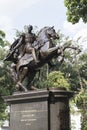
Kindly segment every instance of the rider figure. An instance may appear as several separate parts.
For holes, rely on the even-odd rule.
[[[10,51],[9,57],[8,57],[4,60],[7,60],[13,53],[13,58],[14,58],[18,59],[16,60],[17,62],[23,57],[25,53],[32,54],[32,56],[35,62],[38,62],[36,57],[35,48],[34,49],[33,44],[36,39],[36,37],[34,33],[32,33],[33,27],[34,26],[30,25],[26,28],[29,30],[25,33],[21,33],[23,34],[16,40],[15,41],[11,46]],[[22,46],[22,50],[20,53],[19,50]]]
[[[24,53],[27,53],[32,54],[33,58],[35,62],[38,62],[36,57],[35,48],[34,49],[33,44],[36,39],[36,36],[33,32],[32,34],[33,26],[31,25],[28,26],[28,31],[25,35],[25,48]]]
[[[13,59],[16,59],[16,63],[15,61],[14,64],[13,64],[11,69],[12,75],[18,79],[19,78],[19,80],[16,85],[16,89],[19,90],[19,89],[22,84],[20,83],[21,81],[24,77],[24,74],[25,76],[28,70],[27,66],[26,68],[25,66],[22,72],[21,71],[21,76],[19,77],[19,73],[20,73],[18,69],[17,70],[18,65],[22,64],[20,63],[24,64],[22,63],[29,64],[27,63],[33,60],[34,60],[36,64],[38,61],[36,57],[35,49],[33,45],[33,44],[36,39],[36,36],[33,32],[32,34],[33,27],[34,26],[30,25],[26,28],[28,29],[26,33],[22,33],[22,35],[16,40],[15,41],[11,46],[10,51],[10,53],[6,59],[7,61],[13,54]],[[14,80],[15,82],[15,78],[13,78]],[[27,57],[30,56],[32,57]]]

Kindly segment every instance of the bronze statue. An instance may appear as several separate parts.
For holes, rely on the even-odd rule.
[[[67,46],[61,47],[59,45],[55,46],[53,43],[53,40],[58,39],[59,39],[59,35],[56,32],[54,28],[55,27],[45,27],[40,30],[37,35],[37,36],[34,34],[32,32],[33,27],[31,26],[32,25],[28,26],[28,31],[27,33],[23,33],[11,46],[10,51],[5,60],[13,62],[11,66],[11,69],[12,75],[16,84],[16,88],[17,90],[21,90],[26,91],[32,89],[31,85],[34,78],[36,74],[41,68],[44,64],[49,63],[47,64],[51,65],[51,62],[52,58],[56,58],[61,55],[62,55],[63,58],[63,53],[66,48],[71,46]],[[26,86],[23,85],[23,82],[26,77],[28,78],[28,82]],[[76,49],[75,46],[74,49]]]

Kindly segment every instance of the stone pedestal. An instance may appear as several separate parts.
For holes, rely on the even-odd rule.
[[[70,125],[69,100],[72,96],[73,95],[72,92],[68,92],[64,90],[54,90],[46,91],[48,90],[44,90],[40,91],[34,91],[26,93],[20,93],[10,96],[8,96],[4,97],[5,101],[10,104],[10,109],[11,107],[10,114],[10,130],[70,130]]]

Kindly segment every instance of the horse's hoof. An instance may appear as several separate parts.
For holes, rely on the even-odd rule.
[[[19,85],[17,83],[15,89],[16,87],[16,91],[19,90]]]
[[[31,85],[30,90],[37,90],[37,88],[33,86],[32,87]]]
[[[40,62],[37,60],[34,61],[36,65],[37,64]]]

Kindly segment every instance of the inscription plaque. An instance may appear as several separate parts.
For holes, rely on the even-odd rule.
[[[28,129],[33,130],[48,130],[48,123],[47,125],[48,120],[47,103],[46,101],[41,101],[43,102],[29,103],[13,104],[12,104],[11,108],[10,119],[11,123],[10,121],[10,128],[14,129],[15,130],[30,130]]]

